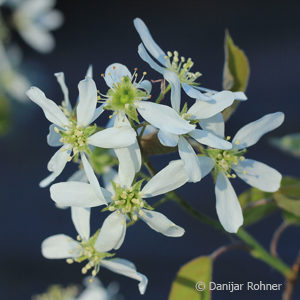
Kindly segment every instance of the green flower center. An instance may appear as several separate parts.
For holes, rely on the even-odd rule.
[[[133,186],[128,188],[124,188],[114,182],[112,182],[115,193],[114,197],[112,197],[112,201],[109,206],[104,209],[105,210],[114,211],[118,211],[123,214],[127,214],[130,220],[136,221],[139,215],[143,217],[143,213],[142,209],[145,208],[152,210],[154,209],[145,202],[142,197],[143,195],[141,191],[140,191],[143,180],[141,180],[133,185]]]
[[[75,299],[78,293],[78,288],[74,285],[69,286],[67,287],[63,287],[59,285],[53,285],[48,288],[47,292],[39,295],[34,296],[32,299],[35,300],[70,300]]]
[[[191,58],[185,59],[185,57],[181,56],[179,60],[179,53],[176,51],[172,52],[168,51],[166,56],[165,57],[167,64],[168,69],[178,74],[180,81],[180,82],[188,84],[196,84],[195,80],[201,76],[201,72],[196,72],[194,73],[190,71],[194,64],[194,63]]]

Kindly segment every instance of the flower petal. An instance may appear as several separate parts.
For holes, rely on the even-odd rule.
[[[210,101],[211,99],[210,97],[204,94],[200,91],[196,89],[192,86],[185,83],[182,83],[182,87],[186,94],[190,97],[194,99],[205,101]]]
[[[85,126],[89,125],[94,115],[97,103],[97,90],[96,85],[93,79],[87,76],[84,80],[80,81],[78,85],[79,93],[79,100],[77,108],[77,121],[78,125],[85,127]]]
[[[80,252],[81,248],[79,243],[68,236],[63,234],[59,234],[57,235],[51,236],[47,238],[43,241],[41,246],[42,254],[45,258],[52,259],[60,259],[65,258],[78,257]]]
[[[118,274],[119,274],[135,279],[139,281],[139,285],[138,285],[140,293],[144,295],[147,286],[148,280],[146,276],[136,271],[136,269],[134,265],[129,261],[124,259],[116,258],[114,259],[109,259],[111,260],[104,259],[102,260],[101,265],[106,268]]]
[[[232,144],[229,142],[215,135],[209,131],[198,129],[194,129],[193,131],[189,132],[189,135],[197,141],[198,143],[206,145],[210,147],[219,149],[223,149],[227,150],[232,148]]]
[[[199,123],[203,130],[209,131],[222,138],[224,138],[225,134],[225,126],[223,117],[222,113],[219,113],[214,116],[209,118],[200,120]]]
[[[86,73],[86,77],[94,78],[93,77],[93,67],[94,66],[90,65],[89,66]]]
[[[136,132],[129,126],[125,126],[121,127],[112,127],[104,129],[94,134],[87,139],[87,143],[91,145],[103,148],[119,148],[126,147],[135,143],[136,139]]]
[[[240,204],[237,197],[235,192],[229,180],[223,172],[219,172],[215,188],[216,198],[216,208],[219,219],[221,223],[225,230],[231,233],[236,233],[241,225],[243,224],[243,216]]]
[[[177,134],[184,134],[189,132],[195,128],[195,126],[190,124],[190,123],[182,118],[175,110],[168,106],[160,104],[152,103],[153,102],[140,101],[137,108],[141,116],[148,122],[155,127],[163,130],[170,133]]]
[[[99,198],[91,184],[81,182],[77,182],[69,181],[70,182],[65,182],[54,184],[50,187],[50,193],[51,199],[59,205],[63,206],[82,207],[87,208],[91,207],[95,207],[106,204],[105,200]],[[103,193],[105,197],[109,197],[111,194],[104,189],[102,189],[102,193]]]
[[[134,21],[134,25],[143,43],[152,56],[158,60],[162,65],[167,66],[165,58],[166,54],[157,44],[153,39],[145,23],[139,18],[135,18]]]
[[[166,132],[167,131],[159,130],[158,135],[158,139],[159,139],[161,144],[167,147],[176,147],[178,143],[179,137],[178,135]]]
[[[71,152],[71,145],[67,144],[63,146],[52,156],[52,157],[48,163],[47,167],[50,172],[53,172],[49,176],[42,180],[39,185],[41,187],[45,187],[47,186],[57,178],[62,172],[69,159]]]
[[[74,225],[78,233],[81,237],[85,241],[89,240],[90,234],[90,217],[91,209],[89,208],[75,207],[71,207],[71,217]]]
[[[95,249],[100,252],[108,252],[114,249],[116,250],[120,248],[125,238],[126,230],[126,216],[118,211],[115,211],[108,216],[105,220],[102,226],[99,234],[97,239],[95,243]]]
[[[111,182],[120,183],[119,181],[118,174],[113,168],[110,168],[108,172],[104,173],[102,176],[103,183],[106,190],[107,190],[112,194],[114,194],[114,191],[113,186]]]
[[[202,175],[201,174],[201,170],[198,158],[192,147],[186,140],[184,137],[180,136],[178,146],[179,154],[184,163],[184,168],[189,178],[189,181],[193,182],[197,182],[201,180]]]
[[[210,96],[212,100],[208,101],[204,101],[198,100],[191,106],[187,113],[190,114],[192,119],[200,120],[209,118],[224,110],[226,108],[232,104],[235,98],[233,93],[229,91],[222,91]]]
[[[210,173],[212,169],[213,169],[215,165],[214,160],[209,157],[203,156],[198,156],[198,159],[201,171],[201,178],[203,178]]]
[[[54,124],[51,124],[49,127],[49,132],[47,136],[47,142],[49,146],[56,147],[63,145],[63,144],[61,141],[60,143],[61,135],[54,130],[55,127],[58,127]]]
[[[136,86],[140,89],[141,89],[145,90],[148,96],[150,94],[152,89],[152,85],[150,81],[148,80],[144,80],[139,84]]]
[[[44,14],[43,14],[42,18],[39,18],[38,23],[41,27],[48,31],[51,31],[61,27],[64,21],[64,17],[62,13],[60,11],[56,10],[52,10],[48,12]]]
[[[277,128],[283,123],[284,119],[284,114],[281,112],[275,112],[277,113],[268,114],[261,118],[244,126],[238,131],[233,139],[233,143],[238,149],[242,149],[253,145],[265,134]]]
[[[115,84],[121,82],[122,78],[128,76],[131,80],[132,76],[132,75],[126,66],[122,64],[118,63],[113,63],[106,68],[104,78],[107,85],[111,88],[113,88]]]
[[[177,161],[172,161],[164,168],[153,177],[151,179],[144,187],[142,190],[143,195],[144,198],[148,198],[163,194],[176,189],[185,184],[189,179],[184,168],[184,164],[182,160],[175,160]]]
[[[143,210],[143,215],[138,217],[140,217],[144,222],[146,222],[149,227],[158,232],[166,236],[171,237],[182,237],[185,232],[185,231],[182,227],[178,226],[171,221],[165,216],[161,213],[144,209]]]
[[[64,101],[69,112],[71,113],[72,111],[72,109],[69,98],[69,91],[66,85],[65,81],[65,77],[63,72],[59,72],[54,74],[55,75],[60,86],[62,90],[64,97]]]
[[[67,126],[69,123],[69,121],[62,111],[52,100],[48,99],[45,95],[39,88],[35,87],[31,87],[26,93],[27,96],[35,103],[41,107],[45,115],[45,116],[50,122],[55,124],[61,127]]]
[[[103,104],[97,108],[95,110],[93,117],[90,122],[91,125],[96,119],[98,119],[99,116],[104,112],[104,108],[106,104],[105,102],[104,104]]]
[[[164,78],[168,81],[171,86],[171,104],[174,109],[178,112],[180,111],[181,95],[181,88],[180,81],[177,74],[176,73],[158,65],[148,54],[145,49],[143,45],[144,44],[140,44],[138,48],[138,52],[140,56],[145,62],[149,64],[149,66],[158,72],[162,74]]]
[[[263,163],[254,160],[248,159],[243,160],[245,161],[239,161],[239,164],[237,166],[233,166],[233,169],[240,178],[250,185],[266,192],[276,192],[280,187],[282,176],[278,171],[274,169]]]

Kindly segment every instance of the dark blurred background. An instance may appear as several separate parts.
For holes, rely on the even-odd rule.
[[[50,99],[61,102],[62,95],[53,73],[63,70],[74,102],[77,96],[77,83],[83,78],[89,63],[94,65],[94,78],[101,91],[106,91],[106,86],[100,75],[110,63],[119,62],[127,65],[132,71],[135,66],[148,72],[148,79],[160,79],[159,74],[153,72],[138,58],[137,49],[140,40],[132,24],[133,17],[139,16],[146,22],[159,45],[165,50],[178,50],[180,55],[193,58],[195,64],[194,71],[200,71],[203,75],[200,79],[202,86],[220,90],[224,58],[223,47],[224,31],[228,27],[236,44],[245,50],[250,62],[251,72],[247,95],[249,99],[247,103],[242,104],[227,125],[227,134],[232,136],[240,127],[270,112],[283,111],[286,115],[286,121],[281,127],[264,138],[247,153],[249,157],[265,162],[286,175],[300,176],[298,161],[272,148],[268,142],[268,138],[300,131],[299,115],[300,105],[300,5],[299,1],[174,1],[61,1],[56,6],[65,14],[65,25],[54,33],[58,45],[50,55],[38,54],[21,42],[25,52],[24,68],[33,84],[41,88]],[[81,283],[82,277],[78,263],[70,266],[63,261],[46,260],[41,256],[40,245],[43,239],[54,234],[63,233],[75,236],[69,210],[57,210],[50,198],[48,189],[39,189],[38,182],[48,174],[45,166],[56,149],[48,147],[46,140],[49,124],[40,109],[32,103],[25,104],[13,103],[14,127],[10,134],[0,140],[1,171],[0,192],[1,205],[0,214],[0,300],[28,300],[32,294],[43,292],[48,285],[55,283],[66,284]],[[186,234],[180,239],[167,238],[149,229],[144,223],[140,222],[128,230],[127,238],[118,255],[133,261],[139,270],[149,277],[148,290],[144,296],[140,296],[135,281],[102,269],[99,276],[106,286],[112,280],[118,280],[125,299],[163,300],[167,299],[171,283],[180,266],[198,256],[208,254],[225,243],[229,243],[229,239],[189,216],[173,203],[167,203],[158,209],[175,222],[185,228]],[[248,281],[275,283],[283,283],[283,278],[268,266],[239,250],[222,255],[215,263],[213,275],[214,282],[229,282],[244,283]],[[216,218],[213,185],[209,177],[200,183],[186,185],[178,191],[198,209]],[[289,264],[294,261],[300,246],[299,229],[291,226],[280,239],[279,250],[280,256]],[[249,231],[267,248],[273,232],[282,222],[280,214],[274,214],[263,221],[250,227]],[[232,299],[281,299],[281,292],[217,292],[213,293],[213,300]],[[158,170],[168,163],[170,156],[152,158]],[[93,209],[93,228],[102,223],[98,211]],[[239,193],[248,187],[236,179],[234,186]],[[72,171],[70,166],[58,180],[65,180]],[[299,283],[293,299],[300,299]]]

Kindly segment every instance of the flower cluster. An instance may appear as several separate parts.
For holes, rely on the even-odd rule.
[[[280,187],[281,175],[276,170],[260,162],[245,158],[246,149],[254,144],[265,134],[281,125],[285,116],[280,112],[269,114],[241,128],[233,138],[225,137],[225,128],[222,111],[233,104],[234,100],[243,101],[248,100],[243,92],[216,91],[203,88],[196,82],[201,73],[192,71],[193,63],[191,58],[180,57],[177,51],[165,53],[154,41],[147,27],[141,19],[135,19],[134,24],[143,42],[138,46],[138,54],[151,68],[160,73],[169,84],[154,103],[151,99],[152,82],[145,80],[146,71],[140,79],[136,68],[132,74],[126,66],[119,63],[110,64],[102,75],[108,87],[104,94],[97,89],[90,67],[84,79],[78,83],[79,96],[76,105],[72,108],[63,72],[55,74],[64,96],[62,103],[58,105],[47,97],[39,88],[33,87],[27,91],[28,97],[41,107],[46,117],[51,123],[47,139],[50,146],[60,147],[48,163],[49,176],[40,183],[40,187],[45,187],[52,183],[62,172],[68,162],[73,161],[78,165],[78,170],[68,181],[52,184],[50,188],[51,199],[60,207],[71,207],[71,217],[78,234],[76,239],[60,234],[49,237],[41,244],[44,257],[52,259],[64,258],[69,263],[85,263],[81,270],[83,274],[90,272],[94,278],[102,266],[114,272],[139,280],[139,291],[144,294],[147,284],[147,278],[136,270],[134,264],[127,260],[116,257],[116,252],[123,244],[128,226],[141,219],[152,229],[168,237],[181,237],[185,230],[171,221],[165,216],[155,210],[150,198],[171,192],[189,182],[196,183],[211,172],[215,182],[216,208],[219,219],[226,231],[235,233],[243,223],[242,211],[238,199],[229,180],[238,176],[250,185],[268,192],[275,192]],[[157,174],[151,167],[142,147],[142,140],[150,131],[166,149],[178,149],[179,159],[172,161]],[[101,227],[94,233],[90,234],[90,220],[91,208],[101,206],[101,213],[107,215]],[[110,119],[105,129],[100,127],[95,122],[105,117],[105,111],[111,111]],[[181,88],[193,103],[189,108],[187,103],[181,104]],[[160,103],[163,97],[170,89],[171,106]],[[151,176],[145,175],[141,168],[143,164],[147,167]],[[113,167],[118,166],[118,173]]]

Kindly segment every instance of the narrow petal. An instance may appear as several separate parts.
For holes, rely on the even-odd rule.
[[[139,85],[138,83],[138,88],[141,89],[145,90],[148,96],[150,94],[152,89],[152,85],[150,81],[148,80],[143,80]]]
[[[114,181],[116,183],[120,183],[119,181],[118,174],[112,167],[108,172],[103,174],[102,177],[103,182],[105,189],[111,193],[112,194],[114,194],[114,190],[111,181]]]
[[[114,249],[116,250],[120,248],[125,238],[126,230],[126,216],[118,211],[114,211],[116,212],[110,214],[105,220],[102,226],[98,237],[95,243],[95,247],[97,251],[102,252],[108,252]]]
[[[137,140],[134,144],[128,147],[124,148],[114,149],[114,151],[119,161],[118,176],[119,176],[120,184],[123,186],[130,187],[136,174],[140,170],[141,166],[141,154],[139,146],[137,142]]]
[[[187,113],[191,115],[191,118],[198,120],[205,119],[209,118],[224,110],[226,108],[232,104],[235,98],[233,93],[229,91],[222,91],[211,96],[209,97],[213,100],[208,101],[204,101],[198,100],[191,106]]]
[[[80,182],[75,182],[69,181],[71,182],[65,182],[54,184],[50,187],[50,193],[51,199],[57,203],[57,204],[62,206],[81,207],[87,208],[91,207],[95,207],[106,204],[106,200],[100,199],[99,198],[91,184]],[[105,197],[109,197],[111,194],[102,189],[102,193],[103,193]]]
[[[209,131],[222,138],[224,138],[225,134],[225,126],[223,117],[222,113],[219,113],[214,116],[209,118],[200,120],[199,123],[203,130]]]
[[[45,95],[39,88],[35,87],[31,87],[26,93],[27,96],[35,103],[41,107],[45,115],[45,116],[50,122],[55,124],[61,127],[67,126],[69,124],[69,120],[66,117],[62,111],[52,100],[48,99]]]
[[[59,259],[75,257],[79,256],[79,255],[81,248],[79,243],[68,236],[63,234],[60,234],[49,237],[43,241],[41,246],[42,254],[45,258],[52,259]]]
[[[244,101],[248,99],[244,92],[233,92],[235,99],[235,100]]]
[[[210,101],[211,99],[211,98],[204,94],[200,91],[196,89],[192,86],[185,83],[182,83],[182,87],[186,94],[190,97],[194,99],[205,101]]]
[[[84,80],[80,81],[78,86],[79,92],[79,102],[77,108],[77,123],[81,126],[85,126],[89,125],[94,115],[97,103],[97,90],[96,85],[93,79],[87,76]]]
[[[240,178],[250,185],[266,192],[276,192],[280,187],[282,176],[278,171],[274,169],[263,163],[254,160],[248,159],[243,160],[245,161],[240,161],[238,165],[233,167],[233,169]]]
[[[227,150],[232,148],[232,144],[229,142],[215,135],[209,131],[199,129],[195,129],[189,133],[189,135],[201,144],[203,144],[212,147],[212,148],[223,149]]]
[[[134,21],[134,25],[143,43],[151,55],[159,61],[162,65],[166,66],[166,62],[165,58],[166,54],[157,44],[153,39],[145,23],[139,18],[135,18]]]
[[[90,65],[89,66],[86,73],[86,77],[94,78],[93,77],[93,67],[94,66]]]
[[[74,181],[83,182],[87,183],[88,181],[85,171],[83,169],[79,169],[70,176],[67,181]]]
[[[179,137],[178,135],[166,132],[167,131],[159,130],[158,135],[158,139],[160,140],[161,144],[167,147],[176,147],[178,143]]]
[[[91,209],[89,208],[75,207],[71,207],[71,217],[74,225],[78,233],[84,241],[85,240],[89,240],[90,234],[90,217]]]
[[[139,281],[139,285],[138,285],[140,293],[144,295],[148,282],[148,280],[146,276],[136,271],[136,269],[134,265],[129,261],[124,259],[117,258],[108,260],[106,259],[102,260],[101,265],[106,268],[118,274],[119,274],[135,279]]]
[[[49,126],[49,132],[47,136],[47,142],[49,146],[56,147],[63,145],[63,144],[61,141],[60,143],[61,135],[54,130],[55,127],[57,127],[56,125],[52,124]]]
[[[177,134],[184,134],[189,132],[193,130],[195,126],[190,124],[190,123],[182,118],[175,110],[168,106],[160,104],[153,103],[151,102],[141,101],[138,105],[138,111],[143,118],[148,122],[155,127],[170,133]]]
[[[65,81],[65,77],[63,72],[59,72],[54,74],[55,75],[60,86],[62,90],[64,97],[64,101],[69,112],[71,113],[72,111],[72,109],[69,98],[69,91],[66,85]]]
[[[104,78],[107,85],[111,88],[118,83],[121,82],[122,78],[127,76],[128,77],[131,79],[132,77],[131,73],[125,65],[118,63],[113,63],[106,68]]]
[[[51,10],[45,14],[44,13],[42,18],[39,18],[38,23],[41,27],[48,31],[51,31],[56,29],[62,26],[64,20],[64,16],[63,15],[60,11],[56,10]]]
[[[118,127],[112,127],[104,129],[94,134],[87,139],[87,143],[91,145],[103,148],[118,148],[127,147],[131,145],[136,142],[136,132],[129,126]]]
[[[277,128],[283,123],[284,119],[284,114],[281,112],[275,112],[277,113],[268,114],[261,118],[257,120],[246,125],[239,130],[233,139],[233,144],[235,144],[238,149],[241,149],[249,147],[253,145],[265,134]]]
[[[40,182],[40,187],[45,187],[49,185],[52,182],[61,174],[67,163],[72,150],[71,145],[67,144],[63,146],[52,156],[52,157],[48,163],[47,167],[50,172],[53,172],[50,175]]]
[[[184,164],[182,160],[177,160],[175,161],[171,161],[168,166],[163,169],[159,172],[146,184],[142,190],[143,195],[144,198],[148,198],[163,194],[176,189],[185,184],[189,179],[184,168]]]
[[[203,178],[211,172],[215,165],[214,160],[209,157],[203,156],[198,156],[198,159],[201,171],[201,178]]]
[[[216,200],[216,208],[219,219],[221,223],[225,230],[231,233],[236,233],[241,225],[243,224],[243,216],[240,204],[237,197],[235,192],[229,180],[223,172],[219,172],[215,188]]]
[[[171,104],[174,109],[178,112],[180,111],[181,95],[181,88],[180,81],[177,74],[176,73],[158,65],[148,54],[143,45],[144,44],[140,44],[138,48],[138,52],[142,60],[143,60],[150,65],[149,66],[158,72],[162,74],[164,78],[168,81],[171,86]]]
[[[106,104],[105,103],[103,104],[97,108],[95,110],[93,117],[90,122],[91,125],[95,120],[99,118],[100,115],[104,112],[104,108]]]
[[[143,215],[139,217],[145,222],[146,222],[149,227],[158,232],[166,236],[171,237],[182,237],[185,232],[185,231],[182,227],[178,226],[171,221],[165,216],[161,213],[144,209],[143,210]]]
[[[185,138],[181,136],[179,140],[178,146],[179,154],[184,163],[184,168],[189,178],[189,181],[193,182],[197,182],[201,180],[202,175],[201,174],[201,170],[198,158],[191,145],[187,142]]]

